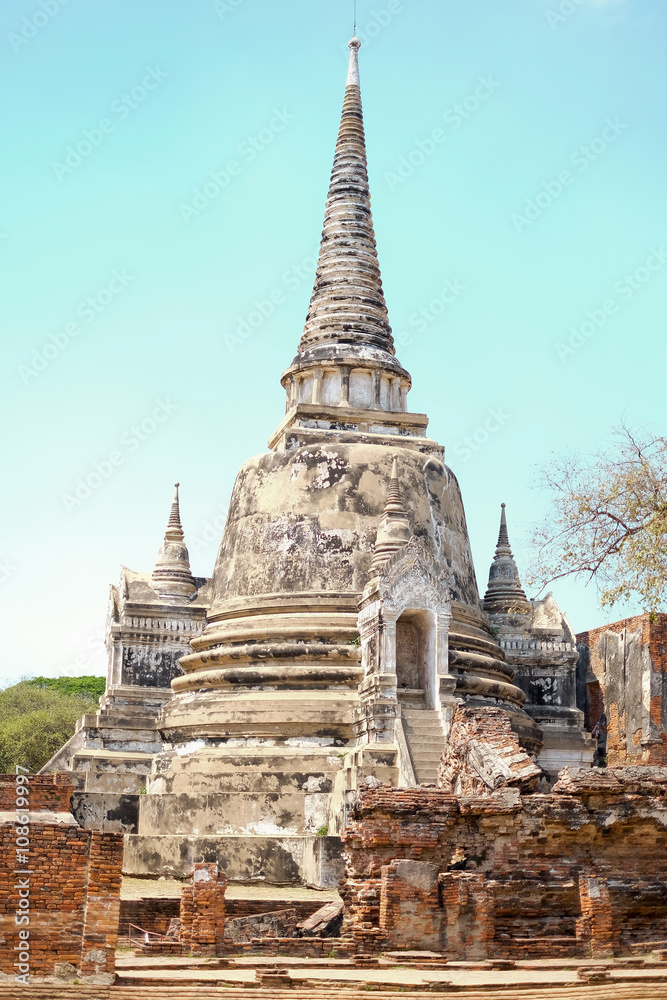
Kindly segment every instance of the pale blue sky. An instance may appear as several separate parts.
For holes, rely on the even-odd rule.
[[[195,573],[210,575],[234,475],[243,460],[263,450],[285,407],[279,377],[295,353],[307,309],[344,86],[352,0],[68,0],[4,0],[0,10],[2,134],[0,233],[3,465],[0,594],[6,640],[0,682],[30,673],[103,672],[101,644],[109,582],[117,580],[120,564],[148,571],[161,541],[175,478],[182,482],[182,511]],[[375,0],[360,0],[361,68],[374,214],[385,287],[400,358],[414,378],[410,408],[425,412],[461,483],[481,590],[495,546],[499,504],[506,500],[515,555],[525,568],[528,527],[544,510],[545,498],[529,488],[534,470],[556,450],[597,448],[620,418],[664,432],[665,320],[667,289],[664,92],[667,9],[656,0]],[[607,621],[589,587],[559,583],[555,593],[577,630]],[[248,339],[234,346],[240,322],[273,295],[277,306]],[[110,475],[78,505],[66,499],[97,464]]]

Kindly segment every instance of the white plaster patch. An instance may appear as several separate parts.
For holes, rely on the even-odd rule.
[[[205,742],[203,739],[199,739],[175,748],[175,751],[178,756],[185,756],[195,752],[205,746]]]
[[[290,475],[290,479],[292,483],[304,472],[307,470],[307,464],[302,461],[295,461],[292,465]]]
[[[227,740],[225,746],[230,747],[272,747],[276,745],[276,739],[266,739],[257,737],[255,738],[232,738]]]
[[[312,775],[308,777],[308,778],[303,787],[304,791],[310,793],[317,792],[321,792],[321,786],[323,778]]]
[[[323,738],[311,737],[309,738],[291,738],[285,741],[285,745],[293,747],[302,748],[316,746],[331,746],[335,743],[333,738]]]
[[[260,822],[250,824],[240,829],[243,835],[270,836],[275,836],[296,835],[298,831],[295,827],[281,827],[274,823],[266,821],[258,821]]]
[[[317,832],[327,825],[327,806],[328,796],[324,794],[310,795],[304,799],[304,810],[305,830],[308,832]]]

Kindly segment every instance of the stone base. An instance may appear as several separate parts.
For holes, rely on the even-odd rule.
[[[341,838],[333,836],[298,836],[292,837],[270,836],[224,836],[140,835],[132,834],[125,837],[124,874],[130,876],[164,876],[182,878],[189,874],[194,864],[201,861],[216,862],[226,873],[229,881],[258,882],[275,885],[308,885],[320,888],[335,888],[343,875],[344,867]]]

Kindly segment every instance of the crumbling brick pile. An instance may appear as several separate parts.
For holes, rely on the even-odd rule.
[[[505,787],[518,787],[525,793],[534,791],[543,772],[521,745],[517,735],[512,730],[506,713],[499,709],[488,707],[467,707],[461,701],[456,709],[446,747],[439,769],[437,786],[445,791],[459,795],[483,795]]]
[[[646,946],[667,939],[667,779],[660,768],[566,769],[552,794],[521,795],[516,787],[478,796],[454,796],[443,790],[375,788],[361,792],[343,835],[348,868],[341,890],[345,903],[344,939],[353,944],[356,953],[402,948],[428,948],[445,951],[451,957],[470,959],[592,955],[601,958],[613,952],[628,954],[641,942]],[[399,875],[401,862],[418,863],[410,872],[411,888]]]
[[[266,937],[297,936],[298,914],[296,909],[287,909],[238,918],[227,922],[226,938],[236,943]]]
[[[123,835],[81,829],[69,809],[73,786],[66,774],[26,775],[25,794],[18,798],[16,776],[0,775],[0,844],[4,861],[0,875],[0,979],[26,974],[32,983],[48,976],[103,984],[113,982],[118,931],[123,845]],[[17,808],[17,801],[30,803]]]

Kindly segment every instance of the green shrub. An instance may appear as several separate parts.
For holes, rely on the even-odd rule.
[[[76,720],[82,715],[96,712],[98,699],[90,694],[66,693],[59,689],[57,685],[43,685],[30,680],[25,680],[0,692],[0,772],[14,772],[17,763],[34,773],[43,767],[58,749],[74,734]],[[84,678],[57,678],[62,681],[79,680],[88,680]],[[37,677],[36,681],[49,680]]]

